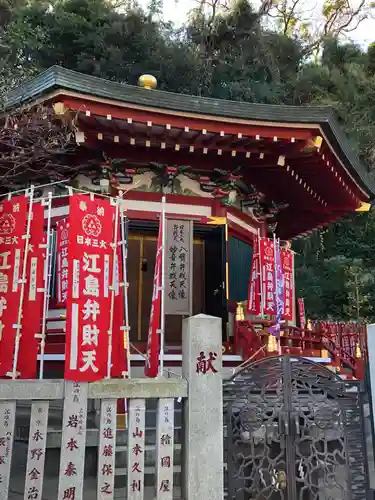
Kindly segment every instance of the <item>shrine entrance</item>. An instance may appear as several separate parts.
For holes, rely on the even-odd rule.
[[[227,428],[225,448],[227,455],[227,485],[228,500],[365,500],[368,482],[366,448],[363,429],[361,394],[359,385],[347,383],[322,366],[301,358],[285,356],[264,359],[245,368],[224,384],[225,424]]]

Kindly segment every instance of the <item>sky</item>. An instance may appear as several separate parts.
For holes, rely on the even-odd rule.
[[[166,21],[171,21],[178,26],[181,26],[184,22],[190,10],[197,5],[196,0],[164,0],[164,17]],[[361,23],[359,27],[354,31],[350,33],[350,40],[365,48],[371,43],[375,41],[375,19],[367,19]],[[140,0],[140,4],[146,7],[150,0]],[[314,0],[308,0],[303,4],[306,5],[311,1],[315,11],[316,12]],[[254,4],[258,3],[254,0]]]

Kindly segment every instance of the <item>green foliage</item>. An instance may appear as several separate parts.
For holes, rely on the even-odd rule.
[[[317,104],[333,106],[359,154],[372,167],[375,163],[375,42],[365,52],[355,45],[338,41],[337,36],[368,15],[370,4],[356,11],[348,8],[348,3],[341,0],[327,0],[324,4],[319,26],[314,26],[304,11],[302,0],[263,1],[259,10],[249,1],[200,0],[186,26],[178,30],[161,19],[162,0],[150,0],[148,10],[142,10],[135,1],[77,0],[0,0],[0,102],[5,90],[22,80],[54,64],[113,80],[135,84],[140,74],[150,71],[158,78],[160,89],[185,93],[260,103]],[[296,243],[297,256],[296,271],[298,295],[305,297],[307,314],[311,317],[341,319],[361,317],[375,319],[375,294],[373,283],[375,272],[375,213],[371,212],[340,221],[325,231]]]

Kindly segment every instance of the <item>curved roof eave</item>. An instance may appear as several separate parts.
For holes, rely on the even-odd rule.
[[[375,182],[369,175],[366,166],[359,160],[348,139],[337,122],[333,109],[326,106],[296,106],[259,104],[240,101],[233,101],[193,96],[186,94],[179,94],[156,90],[151,91],[138,87],[111,81],[69,70],[59,66],[53,66],[8,93],[6,101],[6,108],[12,108],[28,103],[51,90],[59,88],[107,99],[143,106],[182,112],[236,119],[269,122],[309,124],[315,124],[319,125],[335,149],[337,155],[362,188],[367,192],[370,199],[375,199]]]

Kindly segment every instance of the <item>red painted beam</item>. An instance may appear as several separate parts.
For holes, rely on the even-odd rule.
[[[290,139],[292,138],[306,140],[314,136],[319,134],[319,130],[304,129],[302,125],[299,127],[292,127],[284,126],[278,127],[273,125],[252,125],[245,123],[233,123],[227,119],[229,121],[221,121],[213,119],[207,119],[204,114],[201,118],[186,116],[181,116],[171,113],[161,113],[153,109],[149,110],[134,109],[134,105],[121,103],[121,105],[107,104],[95,102],[85,99],[74,98],[69,96],[64,96],[62,91],[62,95],[53,99],[56,101],[62,100],[67,108],[81,112],[89,111],[95,115],[104,116],[111,115],[112,118],[123,120],[131,119],[135,121],[146,123],[150,121],[154,124],[165,126],[168,124],[174,128],[183,128],[188,127],[192,130],[203,130],[219,133],[223,131],[227,134],[237,134],[241,133],[245,136],[276,137],[282,139]]]

